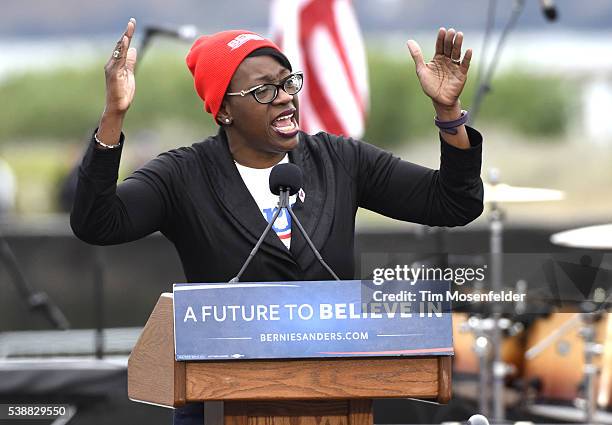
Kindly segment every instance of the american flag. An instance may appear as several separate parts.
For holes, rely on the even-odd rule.
[[[271,9],[271,34],[275,41],[291,61],[294,70],[303,70],[305,77],[304,86],[299,96],[300,104],[300,126],[303,131],[311,134],[322,130],[330,133],[354,137],[361,137],[364,131],[369,99],[367,67],[364,44],[353,8],[350,0],[272,0]]]

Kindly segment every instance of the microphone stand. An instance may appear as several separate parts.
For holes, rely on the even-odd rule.
[[[504,44],[511,30],[513,29],[524,9],[525,4],[525,0],[515,0],[511,16],[503,30],[494,52],[493,58],[486,71],[484,71],[484,77],[480,82],[475,94],[471,109],[469,121],[471,125],[475,121],[478,114],[485,95],[491,91],[491,81],[499,61]]]
[[[302,225],[295,214],[292,210],[290,206],[287,209],[294,223],[297,224],[298,228],[304,237],[307,243],[313,252],[317,259],[330,274],[335,280],[339,281],[340,279],[325,261],[310,239]]]
[[[26,279],[20,268],[15,255],[4,236],[0,232],[0,261],[4,262],[8,272],[11,277],[18,292],[25,301],[31,311],[40,311],[52,325],[55,329],[65,330],[70,328],[70,323],[57,304],[56,305],[44,291],[35,291]]]
[[[139,66],[150,43],[154,33],[150,29],[149,27],[145,27],[144,35],[137,50],[139,58],[136,62],[134,72],[134,75]]]
[[[292,220],[297,226],[304,237],[307,243],[317,259],[330,274],[334,279],[339,281],[340,279],[324,260],[321,255],[312,242],[306,232],[299,220],[291,208],[289,201],[289,188],[280,187],[279,193],[280,195],[278,208],[254,247],[237,275],[228,282],[233,283],[239,282],[240,278],[254,257],[272,227],[283,209],[287,210],[292,218]]]
[[[476,80],[476,87],[480,87],[482,80],[482,78],[486,68],[486,64],[485,61],[489,46],[490,36],[493,29],[495,23],[495,19],[497,4],[497,0],[489,0],[489,4],[487,14],[487,19],[482,44],[478,67],[478,72]]]
[[[268,224],[240,270],[236,276],[229,281],[229,283],[234,283],[239,282],[240,278],[248,266],[266,237],[280,213],[284,205],[288,205],[288,191],[281,189],[280,194],[279,207]],[[285,195],[287,199],[284,201]]]

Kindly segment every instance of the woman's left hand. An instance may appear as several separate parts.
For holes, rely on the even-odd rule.
[[[440,28],[436,43],[436,52],[431,62],[425,63],[420,47],[414,40],[408,40],[407,45],[416,66],[416,73],[422,88],[426,95],[430,97],[436,106],[447,109],[453,108],[458,105],[460,95],[465,85],[473,50],[468,49],[461,60],[461,48],[463,40],[463,33],[450,29]]]

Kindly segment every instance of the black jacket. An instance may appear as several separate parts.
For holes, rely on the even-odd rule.
[[[175,244],[188,282],[225,282],[236,274],[267,224],[240,176],[229,150],[225,132],[221,129],[218,134],[200,143],[163,153],[127,178],[121,185],[116,185],[121,149],[109,150],[95,149],[93,139],[80,169],[76,197],[71,216],[71,225],[75,234],[88,243],[103,245],[132,241],[158,230]],[[315,135],[299,134],[299,146],[289,154],[290,160],[303,170],[305,199],[296,201],[294,211],[324,258],[342,279],[354,278],[354,227],[357,208],[362,207],[396,219],[436,226],[452,226],[465,225],[480,215],[483,209],[483,190],[480,176],[482,135],[468,127],[471,149],[458,149],[441,140],[441,163],[439,171],[412,164],[364,142],[321,132]],[[241,281],[317,280],[330,278],[311,252],[299,231],[295,227],[292,232],[291,249],[287,249],[274,232],[270,232]]]

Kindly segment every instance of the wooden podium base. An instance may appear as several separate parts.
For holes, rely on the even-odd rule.
[[[128,361],[128,394],[131,400],[169,407],[179,407],[189,403],[204,403],[204,425],[373,425],[372,398],[416,398],[446,403],[451,397],[451,356],[290,359],[176,362],[174,352],[174,320],[171,294],[164,294],[159,299]]]
[[[217,402],[205,403],[205,425],[373,425],[372,399],[354,399],[352,400],[317,401],[241,402]]]

